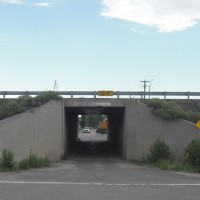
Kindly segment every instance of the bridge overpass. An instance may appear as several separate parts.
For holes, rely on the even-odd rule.
[[[157,138],[164,139],[169,145],[172,153],[172,157],[176,159],[183,159],[186,146],[194,139],[199,137],[200,133],[194,124],[183,120],[167,121],[161,119],[152,114],[151,109],[140,101],[135,99],[103,98],[69,98],[65,99],[52,101],[40,107],[35,108],[2,121],[0,121],[0,150],[10,147],[14,152],[17,160],[28,157],[30,148],[35,153],[41,156],[45,154],[52,160],[59,160],[70,153],[70,149],[74,147],[78,136],[78,115],[102,114],[108,116],[109,131],[108,132],[108,140],[115,152],[124,159],[135,159],[137,160],[146,159],[150,147]]]

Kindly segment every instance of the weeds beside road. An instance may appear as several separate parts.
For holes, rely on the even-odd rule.
[[[49,166],[49,161],[47,156],[45,154],[44,157],[39,157],[35,154],[30,153],[30,154],[29,158],[24,159],[18,162],[16,162],[14,158],[14,154],[12,150],[8,148],[2,151],[2,155],[0,158],[0,172],[22,170],[27,170],[31,168],[38,168],[46,166]]]

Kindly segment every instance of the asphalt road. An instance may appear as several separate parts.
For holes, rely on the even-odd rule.
[[[24,171],[0,174],[0,200],[147,200],[198,200],[200,195],[200,174],[189,174],[166,171],[134,165],[129,162],[116,157],[79,157],[71,157],[69,160],[52,164],[49,168],[36,169]]]
[[[181,200],[198,200],[200,195],[200,175],[196,174],[184,174],[137,166],[123,160],[115,158],[108,159],[73,159],[63,162],[55,164],[48,168],[39,169],[10,173],[4,173],[0,174],[0,200],[61,200],[65,199],[70,200],[112,200],[110,199],[117,200],[146,200],[144,199],[153,200],[159,199],[166,200],[172,199]]]
[[[94,142],[99,141],[106,141],[107,139],[107,134],[104,134],[96,133],[96,129],[91,129],[90,132],[90,134],[86,133],[82,133],[82,132],[81,130],[78,134],[79,139],[82,141],[86,142],[93,141],[93,142],[96,141]]]

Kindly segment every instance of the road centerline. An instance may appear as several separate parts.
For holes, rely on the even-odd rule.
[[[94,182],[49,182],[27,181],[0,181],[0,184],[26,184],[43,185],[71,185],[88,186],[200,186],[200,183],[112,183]]]

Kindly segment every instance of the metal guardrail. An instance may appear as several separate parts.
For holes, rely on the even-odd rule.
[[[130,96],[130,98],[135,98],[137,97],[143,99],[146,97],[150,98],[151,97],[162,97],[165,99],[170,96],[171,97],[175,97],[169,99],[175,99],[176,96],[177,97],[187,97],[184,99],[190,99],[190,97],[196,97],[200,99],[200,92],[165,92],[167,91],[161,92],[154,92],[134,91],[113,91],[113,96],[116,96],[116,98],[120,98],[120,96]],[[1,95],[4,100],[6,97],[7,96],[22,96],[29,95],[31,96],[43,94],[44,93],[49,91],[0,91],[0,97]],[[73,96],[81,96],[79,95],[88,96],[93,96],[93,98],[97,98],[98,94],[98,91],[56,91],[57,94],[63,96],[69,96],[72,98],[76,98]],[[102,96],[100,97],[105,97],[106,99],[106,96]]]

